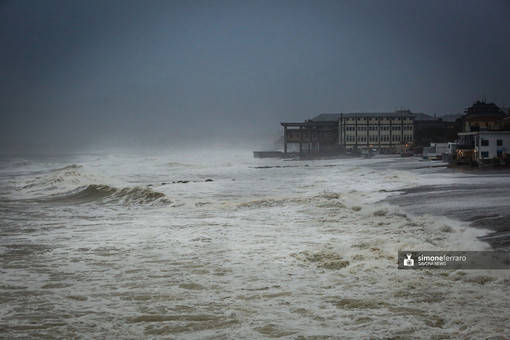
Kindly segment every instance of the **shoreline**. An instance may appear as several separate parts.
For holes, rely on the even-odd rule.
[[[416,187],[395,190],[400,194],[385,198],[381,201],[397,206],[414,215],[429,215],[442,216],[466,223],[473,228],[488,230],[487,236],[478,238],[482,241],[486,242],[495,250],[505,250],[510,248],[510,211],[508,201],[510,194],[510,168],[448,168],[446,163],[412,159],[400,161],[394,158],[386,162],[366,165],[373,168],[408,171],[421,177],[424,182]]]
[[[450,206],[446,204],[441,207],[437,207],[445,202],[445,198],[454,190],[456,195],[467,193],[470,191],[481,191],[482,194],[491,192],[491,188],[481,188],[481,185],[473,185],[468,188],[457,185],[443,186],[434,185],[428,186],[427,185],[408,189],[400,190],[400,195],[391,196],[382,201],[393,205],[397,205],[405,211],[417,215],[423,215],[427,214],[446,217],[466,223],[471,227],[475,228],[488,230],[487,235],[478,239],[488,243],[495,250],[505,250],[510,248],[510,226],[507,221],[510,221],[510,211],[506,211],[499,209],[503,206],[494,206],[490,207],[486,206],[475,207],[470,203],[465,207],[458,207]],[[498,193],[497,197],[503,196]]]

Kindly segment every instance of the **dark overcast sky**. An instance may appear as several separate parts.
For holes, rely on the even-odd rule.
[[[403,107],[430,114],[460,113],[478,99],[510,105],[510,2],[506,0],[481,0],[415,1],[403,0],[359,1],[116,1],[0,0],[0,140],[3,146],[17,144],[124,142],[185,142],[192,138],[237,140],[278,134],[280,121],[301,121],[324,112],[390,111]]]

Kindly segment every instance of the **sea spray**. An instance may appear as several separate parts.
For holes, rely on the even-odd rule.
[[[288,163],[278,160],[258,160],[224,154],[213,159],[144,154],[140,155],[88,156],[70,161],[17,164],[16,169],[0,167],[2,185],[9,190],[9,200],[0,200],[0,260],[1,332],[8,337],[89,337],[265,338],[269,337],[416,338],[468,338],[505,336],[509,332],[507,316],[509,289],[508,273],[499,271],[403,271],[397,269],[397,251],[403,249],[450,250],[454,249],[487,250],[489,245],[477,239],[487,231],[471,228],[468,223],[432,214],[411,214],[408,210],[380,201],[422,184],[421,173],[365,167],[379,164],[380,160],[331,160]],[[160,185],[188,178],[188,183]]]

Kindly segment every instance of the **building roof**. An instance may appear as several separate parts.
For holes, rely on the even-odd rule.
[[[310,127],[323,126],[321,127],[330,126],[336,126],[338,123],[338,121],[330,120],[332,121],[316,121],[308,120],[304,122],[283,122],[279,123],[283,126],[288,127]]]
[[[322,121],[320,122],[329,121],[338,121],[342,114],[340,113],[323,113],[311,119],[313,121]]]
[[[473,105],[465,110],[466,116],[473,115],[505,115],[505,114],[498,106],[493,103],[487,103],[484,101],[478,101],[474,103],[473,104]]]
[[[342,115],[345,117],[395,117],[410,116],[414,116],[408,111],[398,111],[394,112],[382,112],[362,113],[349,113]]]
[[[440,119],[423,113],[413,113],[414,117],[415,115],[415,120],[423,121],[427,121],[438,120]]]
[[[412,113],[409,111],[396,111],[394,112],[369,112],[347,113],[327,113],[321,114],[311,119],[311,121],[319,121],[323,122],[328,121],[337,121],[342,117],[397,117],[410,116],[414,117],[419,120],[437,120],[437,119],[422,113]]]

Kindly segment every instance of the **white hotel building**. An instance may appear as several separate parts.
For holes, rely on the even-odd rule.
[[[341,114],[338,121],[339,127],[339,147],[340,151],[348,152],[357,151],[365,149],[377,149],[381,152],[394,152],[403,149],[405,145],[413,142],[414,126],[413,128],[414,116],[410,111],[398,111],[390,113],[355,113]]]

